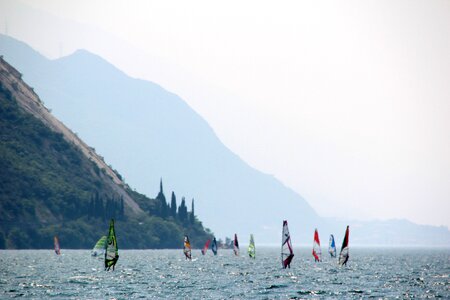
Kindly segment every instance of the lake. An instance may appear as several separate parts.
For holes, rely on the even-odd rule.
[[[315,263],[310,248],[296,248],[291,269],[282,270],[278,248],[257,248],[256,259],[249,259],[242,247],[240,257],[234,256],[231,250],[219,250],[219,256],[214,256],[210,250],[204,257],[199,250],[193,250],[193,261],[186,261],[181,250],[119,250],[120,257],[115,271],[104,272],[102,260],[90,256],[90,250],[61,250],[62,256],[56,256],[53,250],[0,250],[0,299],[18,297],[40,299],[54,298],[59,299],[133,299],[162,298],[177,299],[182,298],[193,299],[206,298],[223,299],[227,298],[242,299],[253,299],[354,298],[450,298],[450,249],[398,248],[350,248],[350,259],[347,267],[338,267],[336,260],[324,254],[322,263]]]

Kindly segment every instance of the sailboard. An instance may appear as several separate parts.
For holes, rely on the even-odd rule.
[[[185,235],[184,240],[184,245],[183,252],[186,258],[187,259],[191,260],[192,259],[191,252],[191,247],[189,239],[187,235]]]
[[[212,244],[211,249],[215,256],[216,254],[217,256],[217,248],[218,250],[216,238],[214,236]]]
[[[110,223],[108,235],[106,240],[105,251],[105,270],[109,271],[112,267],[113,271],[119,258],[118,251],[117,239],[116,238],[114,224],[114,219],[110,219]]]
[[[233,244],[234,254],[237,256],[239,256],[239,245],[238,241],[237,234],[234,235],[234,240]]]
[[[347,226],[344,238],[341,249],[339,259],[339,265],[341,266],[346,265],[349,258],[349,245],[348,247],[349,239],[349,226]]]
[[[281,258],[283,268],[287,268],[288,266],[290,269],[290,264],[294,256],[288,226],[288,224],[286,220],[283,221],[282,237]]]
[[[208,239],[205,244],[202,250],[201,251],[203,255],[205,255],[209,247],[210,241],[210,239]]]
[[[328,252],[330,253],[331,257],[336,257],[336,249],[335,242],[333,234],[331,234],[330,237],[329,241],[329,245]]]
[[[248,248],[248,253],[250,258],[255,258],[256,255],[255,246],[253,234],[251,234],[250,237],[250,242]]]
[[[316,262],[320,262],[321,260],[321,249],[319,236],[318,231],[319,230],[315,229],[314,236],[313,247],[312,254],[314,257]]]
[[[91,252],[91,256],[95,256],[94,257],[103,255],[105,251],[106,242],[107,240],[107,236],[102,236],[97,242],[93,248]]]
[[[60,249],[59,240],[57,236],[54,236],[54,250],[57,255],[60,255]]]

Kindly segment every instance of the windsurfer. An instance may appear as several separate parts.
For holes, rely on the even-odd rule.
[[[118,253],[115,258],[112,260],[112,264],[109,266],[108,267],[108,263],[109,262],[105,261],[105,270],[108,271],[109,271],[112,266],[112,270],[114,271],[115,269],[115,265],[117,262],[119,258],[119,257]]]
[[[349,256],[348,254],[345,258],[344,263],[343,261],[342,265],[345,265],[345,267],[349,258]]]

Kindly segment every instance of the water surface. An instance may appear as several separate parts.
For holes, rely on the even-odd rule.
[[[202,257],[200,250],[193,250],[193,261],[185,261],[181,250],[120,250],[120,258],[114,272],[104,272],[102,260],[91,258],[89,250],[61,250],[62,256],[56,256],[52,250],[12,250],[0,251],[0,298],[21,297],[39,299],[55,298],[62,299],[100,299],[175,298],[255,299],[352,298],[450,298],[450,251],[446,249],[413,249],[351,248],[348,267],[338,267],[335,259],[325,256],[323,262],[315,263],[311,253],[311,249],[303,248],[296,249],[291,269],[282,270],[278,248],[257,248],[257,257],[253,260],[243,254],[238,258],[229,250],[222,250],[217,257],[210,252]]]

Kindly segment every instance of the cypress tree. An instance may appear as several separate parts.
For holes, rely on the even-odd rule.
[[[194,197],[192,200],[191,207],[191,211],[190,218],[191,224],[194,224],[195,220],[194,205]]]
[[[174,192],[172,192],[171,199],[171,204],[170,208],[171,216],[175,218],[176,218],[177,212],[176,196],[175,196]]]
[[[182,197],[182,200],[178,210],[178,214],[180,221],[184,223],[186,221],[187,217],[187,209],[185,203],[185,197]]]
[[[160,217],[164,218],[168,216],[168,207],[165,196],[163,192],[163,187],[162,180],[161,178],[160,185],[160,190],[156,198],[158,201],[158,212]]]

